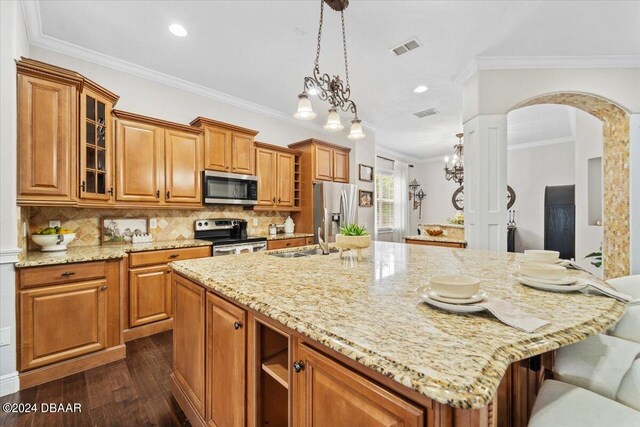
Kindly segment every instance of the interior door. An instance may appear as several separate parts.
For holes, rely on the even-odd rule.
[[[202,200],[201,173],[201,140],[199,135],[171,130],[167,130],[165,134],[165,176],[166,184],[165,201],[172,204],[177,203],[200,204]]]
[[[254,139],[252,136],[243,134],[233,133],[232,136],[232,153],[231,172],[236,173],[250,175],[254,175]]]
[[[207,419],[211,420],[218,426],[239,427],[244,426],[245,420],[246,375],[246,312],[238,307],[211,293],[207,293],[207,407]]]
[[[277,152],[277,175],[276,179],[277,187],[277,206],[290,207],[294,205],[294,177],[295,157],[293,154]]]
[[[21,291],[19,299],[21,313],[20,320],[21,343],[20,360],[20,370],[31,369],[105,349],[107,345],[107,280],[103,279],[70,284],[44,287]]]
[[[225,172],[229,172],[231,160],[231,132],[212,127],[204,127],[204,169],[208,170],[212,170]]]
[[[129,121],[117,120],[116,130],[117,138],[116,143],[117,151],[116,173],[117,177],[116,196],[117,201],[140,202],[159,204],[164,195],[160,193],[164,190],[164,130],[155,126]]]
[[[269,206],[275,205],[276,201],[276,183],[277,179],[276,172],[277,168],[276,163],[276,156],[274,151],[258,147],[256,150],[256,175],[258,179],[257,189],[258,191],[258,205]]]

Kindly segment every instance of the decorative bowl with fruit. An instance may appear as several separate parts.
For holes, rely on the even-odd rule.
[[[62,251],[67,250],[67,245],[75,239],[76,235],[72,230],[58,227],[47,227],[31,234],[32,241],[41,247],[41,251],[45,252]]]
[[[443,230],[439,228],[427,228],[426,231],[430,236],[439,236],[443,234]]]

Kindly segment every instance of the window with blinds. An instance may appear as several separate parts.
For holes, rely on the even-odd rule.
[[[389,231],[393,230],[394,222],[394,178],[393,171],[377,168],[375,177],[376,191],[376,204],[377,230],[380,232]]]

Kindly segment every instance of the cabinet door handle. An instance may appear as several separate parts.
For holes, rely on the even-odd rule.
[[[108,192],[112,197],[114,195],[114,191],[112,186]]]
[[[303,361],[295,361],[293,364],[294,371],[297,373],[302,372],[300,371],[304,370],[305,366]]]
[[[160,190],[156,191],[156,199],[159,199],[160,197]]]
[[[274,204],[276,202],[276,198],[274,196],[272,200],[273,202]]]
[[[281,198],[278,198],[278,203],[281,203]]]
[[[179,257],[179,254],[174,254],[176,253],[169,255],[169,258],[174,259]]]
[[[166,198],[169,199],[170,197],[170,191],[167,191],[166,194]]]
[[[104,285],[103,286],[102,285],[100,289],[101,291],[105,291],[109,288],[105,285]]]
[[[86,182],[84,181],[82,181],[80,186],[81,192],[85,192],[86,186]]]
[[[66,277],[70,277],[76,274],[75,272],[65,272],[61,274],[62,276]]]
[[[237,322],[234,322],[234,329],[238,330],[239,329],[243,326],[243,323],[239,321],[235,321]]]
[[[285,244],[287,247],[292,245],[292,243],[290,242],[288,242]]]

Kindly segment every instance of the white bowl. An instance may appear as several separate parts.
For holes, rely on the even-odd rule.
[[[429,282],[431,289],[439,295],[443,297],[463,299],[471,297],[480,291],[480,280],[474,277],[459,275],[448,275],[446,276],[435,276],[431,277]]]
[[[560,254],[558,251],[544,250],[525,250],[524,253],[528,261],[539,262],[550,262],[554,261],[558,259]]]
[[[561,279],[565,277],[567,273],[566,267],[562,266],[546,264],[526,263],[524,264],[520,264],[519,270],[522,275],[527,276],[531,278],[548,279]]]
[[[67,250],[67,245],[76,238],[76,233],[71,233],[69,234],[63,234],[41,235],[32,234],[31,237],[32,241],[41,247],[41,251],[45,252],[56,251],[63,251]]]

